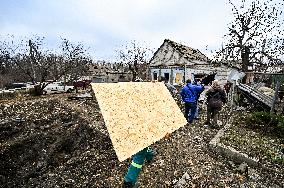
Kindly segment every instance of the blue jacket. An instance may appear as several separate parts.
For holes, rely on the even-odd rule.
[[[194,85],[190,83],[187,84],[187,85],[183,87],[181,92],[180,94],[181,96],[183,101],[187,103],[193,103],[197,101],[198,95],[199,93],[203,91],[204,87],[203,86],[198,84],[199,85]]]

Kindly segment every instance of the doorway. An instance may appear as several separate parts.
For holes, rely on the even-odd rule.
[[[168,73],[164,73],[164,76],[166,80],[166,82],[168,82],[170,78],[170,74]]]

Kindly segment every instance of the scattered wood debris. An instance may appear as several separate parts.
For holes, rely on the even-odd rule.
[[[77,100],[65,100],[68,95],[64,94],[17,100],[2,101],[0,107],[0,187],[116,187],[120,187],[129,164],[130,160],[119,163],[109,137],[96,99],[83,101]],[[218,130],[203,127],[206,111],[202,111],[200,117],[194,124],[188,125],[174,132],[170,139],[163,139],[151,145],[158,152],[153,162],[144,166],[140,175],[139,180],[141,187],[174,187],[186,171],[184,187],[280,187],[284,184],[283,179],[283,173],[279,174],[259,168],[248,168],[248,177],[239,174],[225,158],[208,150],[208,144]],[[17,117],[26,120],[20,123],[14,121]],[[221,119],[228,117],[223,115],[226,109],[221,112]]]

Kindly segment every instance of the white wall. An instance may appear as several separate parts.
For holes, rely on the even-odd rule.
[[[172,76],[172,80],[171,84],[175,85],[182,84],[183,84],[184,76],[184,68],[182,67],[179,68],[177,67],[173,68],[160,68],[162,69],[156,68],[150,68],[151,76],[152,81],[154,78],[154,72],[156,72],[158,76],[163,76],[164,78],[164,73],[169,73],[170,75],[170,80],[171,78],[171,73],[173,74]],[[191,71],[190,69],[186,69],[186,71],[185,80],[193,78],[192,77]],[[161,75],[158,74],[161,73]]]
[[[217,74],[215,78],[216,79],[220,80],[221,84],[226,83],[229,74],[231,69],[229,69],[226,67],[216,67],[211,64],[211,66],[208,62],[196,61],[190,61],[181,56],[179,52],[178,52],[170,45],[166,42],[161,47],[155,55],[154,57],[151,61],[151,66],[163,66],[166,68],[150,68],[151,77],[150,75],[150,77],[153,81],[153,73],[156,72],[158,76],[164,76],[164,73],[169,73],[171,79],[171,73],[173,73],[172,78],[173,78],[171,84],[177,84],[176,79],[177,74],[182,75],[182,79],[181,77],[182,83],[184,80],[184,76],[185,74],[185,80],[190,79],[194,79],[193,74],[205,74],[207,75],[216,72]],[[184,69],[183,65],[185,64],[189,65],[188,66],[184,74]],[[179,64],[180,68],[177,67],[177,64]]]
[[[217,72],[215,79],[219,80],[222,85],[226,83],[229,75],[232,69],[230,68],[222,67],[202,66],[197,66],[194,68],[186,68],[185,79],[185,80],[190,79],[194,79],[194,74],[205,74],[207,75]],[[171,70],[171,68],[150,68],[151,77],[152,81],[154,79],[153,74],[154,76],[154,72],[156,72],[158,77],[160,76],[164,76],[164,73],[169,73],[171,79],[171,71],[173,73],[172,77],[173,77],[171,84],[176,85],[180,84],[182,83],[177,83],[176,80],[177,74],[179,74],[183,77],[181,77],[181,82],[183,83],[184,72],[184,68],[183,67],[177,68],[179,67],[172,68],[172,71]],[[161,74],[161,75],[158,74],[162,73]]]

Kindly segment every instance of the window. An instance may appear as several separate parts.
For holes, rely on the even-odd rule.
[[[125,79],[125,75],[121,75],[120,74],[119,79]]]
[[[175,82],[175,83],[180,84],[181,84],[183,80],[183,76],[182,73],[176,73]]]

